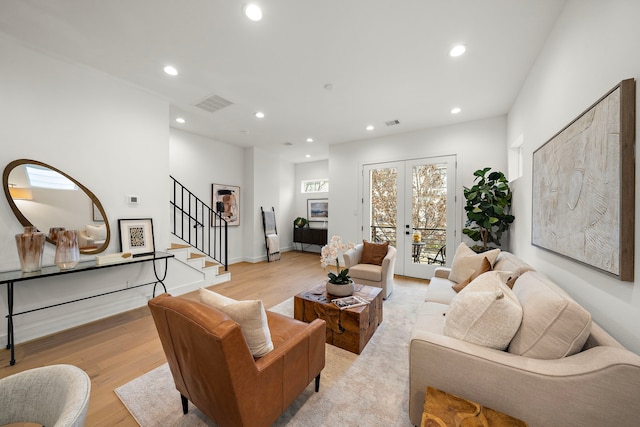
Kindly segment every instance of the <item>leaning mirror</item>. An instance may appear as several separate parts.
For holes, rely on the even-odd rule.
[[[8,164],[3,173],[3,187],[8,203],[22,226],[34,226],[44,233],[48,242],[56,244],[49,231],[56,228],[78,231],[80,252],[84,254],[93,254],[102,252],[108,247],[110,236],[110,229],[106,214],[100,201],[91,191],[71,176],[51,166],[35,160],[19,159]]]

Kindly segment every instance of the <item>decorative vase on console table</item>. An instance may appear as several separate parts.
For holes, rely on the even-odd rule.
[[[78,234],[77,230],[60,230],[57,234],[55,258],[54,261],[56,265],[61,270],[73,269],[79,263],[79,253]]]
[[[32,272],[39,271],[41,268],[43,251],[45,240],[45,235],[37,230],[37,228],[32,226],[26,226],[24,229],[24,233],[15,235],[16,243],[22,272]]]
[[[337,274],[332,272],[328,272],[328,280],[326,286],[327,293],[334,296],[341,297],[352,295],[354,291],[354,283],[348,274],[350,269],[340,270],[339,258],[340,254],[346,250],[354,247],[354,243],[345,244],[341,241],[341,237],[333,235],[328,245],[322,246],[321,255],[321,265],[325,268],[335,260]]]

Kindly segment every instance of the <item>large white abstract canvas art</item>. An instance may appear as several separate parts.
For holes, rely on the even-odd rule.
[[[635,137],[635,82],[631,79],[622,82],[576,119],[533,153],[533,198],[532,241],[534,245],[573,259],[618,277],[622,280],[633,280],[634,197],[635,167],[634,155]]]

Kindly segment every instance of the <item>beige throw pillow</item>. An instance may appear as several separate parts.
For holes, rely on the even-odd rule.
[[[481,266],[469,277],[463,281],[459,283],[453,285],[452,288],[458,293],[463,289],[470,283],[475,279],[482,274],[491,270],[491,264],[487,257],[484,257],[482,261]]]
[[[239,324],[244,337],[251,352],[254,357],[262,357],[274,349],[271,337],[266,314],[262,301],[258,300],[237,301],[204,288],[199,289],[200,301],[204,304],[220,310],[226,314]]]
[[[500,252],[500,249],[494,249],[478,254],[471,250],[463,241],[456,250],[453,260],[450,273],[448,279],[456,283],[460,283],[472,275],[481,265],[484,258],[486,257],[493,266]]]
[[[88,236],[95,240],[105,240],[106,238],[107,233],[106,229],[106,225],[101,225],[96,226],[90,225],[86,225],[86,232]]]
[[[448,336],[476,344],[500,350],[505,350],[518,329],[522,320],[523,311],[513,291],[506,286],[506,281],[510,274],[509,272],[491,271],[480,275],[453,298],[445,318],[444,327],[444,334]]]
[[[572,299],[569,295],[541,273],[534,271],[529,271],[520,276],[514,286],[513,290],[524,309],[524,315],[522,324],[513,339],[509,347],[509,352],[527,357],[539,359],[557,359],[577,353],[581,350],[590,334],[592,321],[590,313]]]

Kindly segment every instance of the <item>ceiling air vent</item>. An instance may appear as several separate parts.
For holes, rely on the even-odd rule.
[[[211,113],[233,104],[232,102],[224,98],[217,95],[213,95],[204,99],[195,105],[195,106],[204,110]]]
[[[390,121],[387,121],[385,122],[386,126],[391,126],[398,125],[400,123],[398,119]]]

